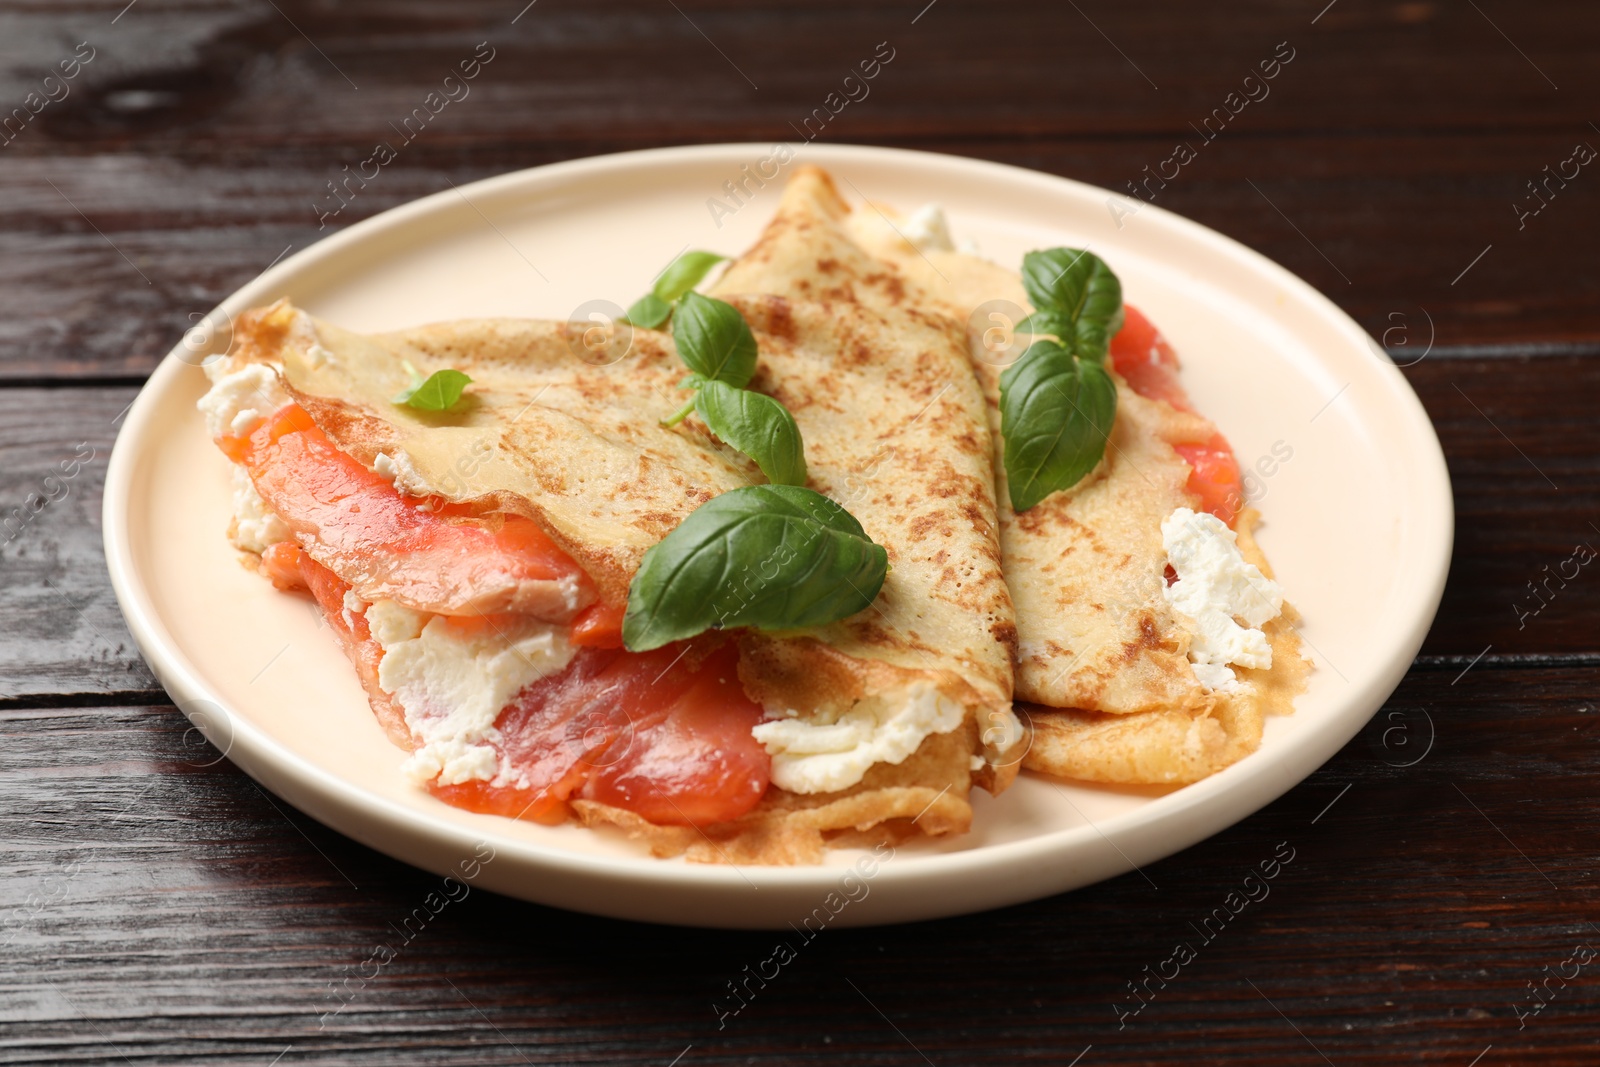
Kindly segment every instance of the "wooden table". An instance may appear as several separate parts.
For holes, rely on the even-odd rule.
[[[753,7],[732,0],[359,2],[308,0],[7,0],[0,4],[0,115],[15,107],[0,161],[0,511],[21,508],[0,555],[0,1063],[882,1063],[1589,1064],[1600,1062],[1600,971],[1595,858],[1600,764],[1600,572],[1533,590],[1581,545],[1600,545],[1600,307],[1596,298],[1600,175],[1572,162],[1576,145],[1600,146],[1600,15],[1588,0],[1293,0],[1018,2],[875,0]],[[271,797],[199,742],[153,680],[122,626],[103,565],[99,511],[104,466],[123,411],[156,361],[197,317],[283,254],[317,241],[328,189],[482,41],[493,64],[329,224],[329,230],[454,183],[592,153],[675,143],[782,140],[885,40],[895,55],[863,98],[830,119],[822,139],[931,149],[1030,166],[1122,191],[1187,143],[1199,148],[1155,200],[1255,247],[1320,287],[1389,347],[1432,415],[1450,460],[1458,511],[1456,554],[1440,618],[1401,688],[1356,741],[1274,805],[1185,853],[1094,888],[993,913],[899,928],[830,931],[722,1030],[711,1007],[729,979],[770,952],[770,935],[649,928],[548,910],[477,892],[445,911],[337,1015],[332,995],[436,882],[318,825]],[[1270,888],[1142,1006],[1130,991],[1282,841],[1296,856]],[[1218,107],[1229,120],[1212,141],[1200,129]],[[1245,77],[1291,52],[1268,82]]]

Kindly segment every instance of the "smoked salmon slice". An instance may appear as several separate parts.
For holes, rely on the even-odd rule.
[[[1110,354],[1114,368],[1134,391],[1147,399],[1162,400],[1181,412],[1195,411],[1178,377],[1178,360],[1174,349],[1141,311],[1126,305],[1124,326],[1111,340]],[[1220,432],[1202,444],[1177,444],[1173,449],[1192,467],[1186,488],[1199,498],[1202,508],[1232,526],[1243,501],[1240,469],[1230,445]]]
[[[282,542],[269,546],[262,556],[262,569],[279,591],[306,589],[316,599],[331,630],[356,669],[375,715],[391,741],[409,750],[413,744],[403,709],[378,685],[378,670],[383,654],[382,647],[371,637],[365,617],[345,610],[344,597],[351,587],[331,571],[317,563],[292,542]]]
[[[387,598],[415,610],[452,616],[514,612],[563,623],[595,600],[594,586],[578,566],[533,521],[514,515],[481,516],[464,507],[407,498],[390,483],[335,447],[304,410],[290,402],[242,438],[223,438],[218,446],[245,466],[261,499],[290,527],[303,551],[337,575],[368,602]]]
[[[652,823],[702,825],[725,821],[746,813],[762,798],[770,778],[770,756],[751,731],[763,719],[763,709],[744,694],[737,677],[737,651],[730,644],[706,660],[692,675],[686,688],[660,710],[653,723],[637,727],[631,738],[625,736],[604,752],[584,790],[584,797],[637,813]]]
[[[731,643],[712,651],[676,645],[638,654],[614,648],[581,648],[566,669],[525,686],[496,718],[501,772],[494,780],[427,786],[441,800],[464,809],[554,824],[567,818],[567,802],[575,793],[626,810],[661,825],[707,825],[744,816],[764,796],[770,781],[770,757],[750,731],[763,717],[762,707],[746,697],[737,679],[737,650]],[[383,649],[371,636],[364,616],[346,610],[345,595],[352,587],[290,542],[271,546],[263,556],[263,568],[279,589],[308,588],[356,669],[378,718],[392,739],[408,749],[415,745],[402,708],[377,683]]]
[[[1135,307],[1124,305],[1124,325],[1113,337],[1110,343],[1110,356],[1115,370],[1136,393],[1149,399],[1165,401],[1180,411],[1192,412],[1190,401],[1177,376],[1178,362],[1176,352],[1150,321]]]
[[[640,653],[603,649],[582,649],[564,672],[526,686],[495,722],[502,739],[497,745],[514,781],[470,782],[429,788],[438,797],[467,810],[559,823],[567,814],[565,802],[576,794],[633,812],[654,823],[665,825],[706,825],[738,818],[756,805],[770,782],[770,757],[750,732],[763,716],[761,707],[745,696],[737,680],[737,650],[730,644],[693,665],[681,645]]]

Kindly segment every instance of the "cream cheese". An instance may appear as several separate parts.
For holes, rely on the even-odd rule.
[[[1272,666],[1272,647],[1260,627],[1281,613],[1283,603],[1281,588],[1241,556],[1235,533],[1213,515],[1179,507],[1163,522],[1161,528],[1168,559],[1178,579],[1163,590],[1169,604],[1182,618],[1191,635],[1190,657],[1198,680],[1208,691],[1235,691],[1240,685],[1229,664],[1261,670]]]
[[[317,341],[313,341],[305,348],[305,358],[308,365],[313,368],[318,369],[331,365],[336,366],[338,361],[334,354]]]
[[[837,791],[859,783],[873,763],[899,764],[914,753],[928,735],[953,731],[966,720],[966,709],[926,683],[860,700],[842,713],[803,716],[789,709],[752,728],[752,733],[772,757],[772,783],[791,792],[809,794]]]
[[[277,375],[267,364],[251,363],[232,371],[225,371],[220,359],[204,368],[214,384],[196,405],[205,417],[208,431],[212,437],[241,436],[251,431],[263,418],[289,400]],[[234,518],[232,540],[237,548],[259,554],[272,544],[290,540],[290,529],[262,500],[245,470],[236,465],[231,470]]]
[[[218,360],[216,376],[210,389],[196,405],[205,416],[208,431],[213,439],[228,436],[240,436],[248,432],[263,418],[288,400],[275,371],[261,363],[250,363],[235,371],[222,373]]]
[[[243,550],[259,554],[274,544],[291,540],[292,533],[289,527],[260,497],[245,469],[236,465],[232,467],[234,521],[231,539],[235,546]]]
[[[343,596],[341,614],[346,626],[353,629],[355,625],[355,617],[364,616],[368,606],[367,602],[362,599],[352,590],[346,590]]]
[[[392,456],[381,453],[375,459],[374,464],[378,474],[394,484],[396,488],[407,495],[423,499],[422,510],[432,510],[426,499],[435,493],[410,460],[406,453],[402,451]],[[382,464],[380,469],[379,464],[380,459]]]
[[[955,246],[950,233],[946,217],[941,206],[936,203],[929,203],[920,208],[905,220],[901,232],[905,239],[922,251],[954,251]]]
[[[384,651],[378,670],[378,686],[396,698],[419,745],[401,769],[416,782],[449,785],[475,780],[493,780],[503,770],[493,743],[501,737],[494,724],[501,710],[529,683],[564,669],[575,655],[564,627],[520,618],[497,628],[480,620],[455,620],[414,611],[386,599],[372,604],[364,610],[370,633]]]

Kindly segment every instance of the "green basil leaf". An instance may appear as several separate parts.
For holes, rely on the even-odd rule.
[[[719,254],[696,250],[686,252],[677,257],[662,273],[654,283],[652,294],[661,301],[672,305],[698,284],[716,264],[729,258]]]
[[[397,395],[392,402],[405,405],[417,410],[430,411],[446,411],[460,402],[465,386],[473,380],[464,373],[454,369],[447,368],[435,372],[423,381]]]
[[[709,380],[720,381],[737,388],[743,388],[754,374],[757,357],[757,344],[749,327],[737,309],[723,301],[689,292],[684,294],[673,317],[672,330],[679,355],[692,371]]]
[[[1106,323],[1116,314],[1122,303],[1120,280],[1099,257],[1089,252],[1067,247],[1027,253],[1023,258],[1022,278],[1025,289],[1036,308],[1062,312],[1073,322],[1085,317]]]
[[[1090,252],[1069,248],[1030,252],[1023,257],[1022,283],[1036,309],[1054,313],[1053,332],[1082,356],[1104,360],[1110,338],[1121,325],[1122,299],[1120,281],[1105,263]],[[1070,324],[1070,329],[1062,329],[1062,323]]]
[[[700,384],[697,400],[698,412],[716,436],[753,459],[771,483],[798,486],[805,485],[806,468],[800,431],[792,415],[781,402],[763,394],[735,388],[718,381],[707,381]]]
[[[652,329],[659,327],[672,313],[671,305],[651,292],[642,297],[631,305],[625,314],[626,321],[635,326]]]
[[[1049,335],[1070,338],[1074,332],[1073,325],[1069,319],[1057,312],[1046,310],[1033,312],[1019,322],[1014,329],[1014,334]]]
[[[664,539],[646,552],[631,585],[623,626],[624,647],[642,652],[713,629],[749,626],[763,630],[789,630],[820,626],[843,619],[867,607],[876,597],[887,574],[887,554],[843,507],[812,490],[788,485],[758,485],[728,491],[700,506]]]
[[[1021,514],[1053,492],[1075,486],[1103,457],[1116,412],[1117,391],[1107,371],[1097,362],[1079,358],[1059,343],[1047,340],[1034,343],[1021,358],[1001,375],[1001,412],[1004,460],[1013,510]]]

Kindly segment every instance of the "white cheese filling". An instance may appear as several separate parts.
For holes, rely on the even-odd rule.
[[[953,239],[943,207],[937,203],[927,203],[906,217],[865,206],[853,214],[851,226],[869,245],[891,243],[901,239],[922,253],[937,252],[959,252],[971,255],[978,255],[978,245],[969,239]]]
[[[226,436],[241,436],[254,427],[259,421],[285,403],[288,399],[274,370],[265,364],[252,363],[232,372],[221,372],[221,360],[205,368],[214,383],[196,406],[206,417],[208,431],[213,439]]]
[[[1213,515],[1179,507],[1160,526],[1169,562],[1178,578],[1164,590],[1167,601],[1181,617],[1192,636],[1189,655],[1199,682],[1209,691],[1234,692],[1242,686],[1229,664],[1255,669],[1272,667],[1272,647],[1260,627],[1281,613],[1283,600],[1280,587],[1243,559],[1233,531]]]
[[[419,745],[401,769],[419,785],[436,780],[443,785],[495,778],[502,769],[493,743],[501,737],[494,724],[499,714],[519,691],[537,679],[562,671],[575,655],[564,626],[522,618],[497,626],[478,619],[455,620],[414,611],[384,599],[364,609],[371,635],[384,651],[378,670],[378,686],[396,698]]]
[[[246,435],[264,418],[289,400],[276,373],[266,364],[252,363],[233,371],[224,371],[222,360],[205,365],[205,369],[213,384],[196,406],[205,417],[209,434],[214,438]],[[234,522],[232,540],[238,548],[259,554],[275,543],[290,540],[290,528],[263,502],[243,467],[233,466],[232,473]]]
[[[928,735],[953,731],[965,721],[966,709],[926,683],[860,700],[842,713],[804,717],[789,709],[753,728],[752,733],[772,757],[771,780],[780,787],[794,793],[808,794],[837,791],[857,784],[874,763],[900,764],[914,752]]]
[[[426,499],[434,495],[434,491],[427,483],[403,450],[393,455],[379,453],[374,460],[374,470],[381,477],[393,483],[398,490],[410,496],[421,498],[423,502],[418,506],[422,510],[431,510],[431,506]]]
[[[905,220],[901,232],[905,239],[922,251],[953,251],[955,246],[950,233],[947,219],[940,204],[930,203],[920,208]]]
[[[291,540],[292,534],[290,527],[266,505],[256,490],[246,470],[236,464],[232,468],[234,521],[232,540],[235,546],[243,550],[259,554],[274,544]]]

